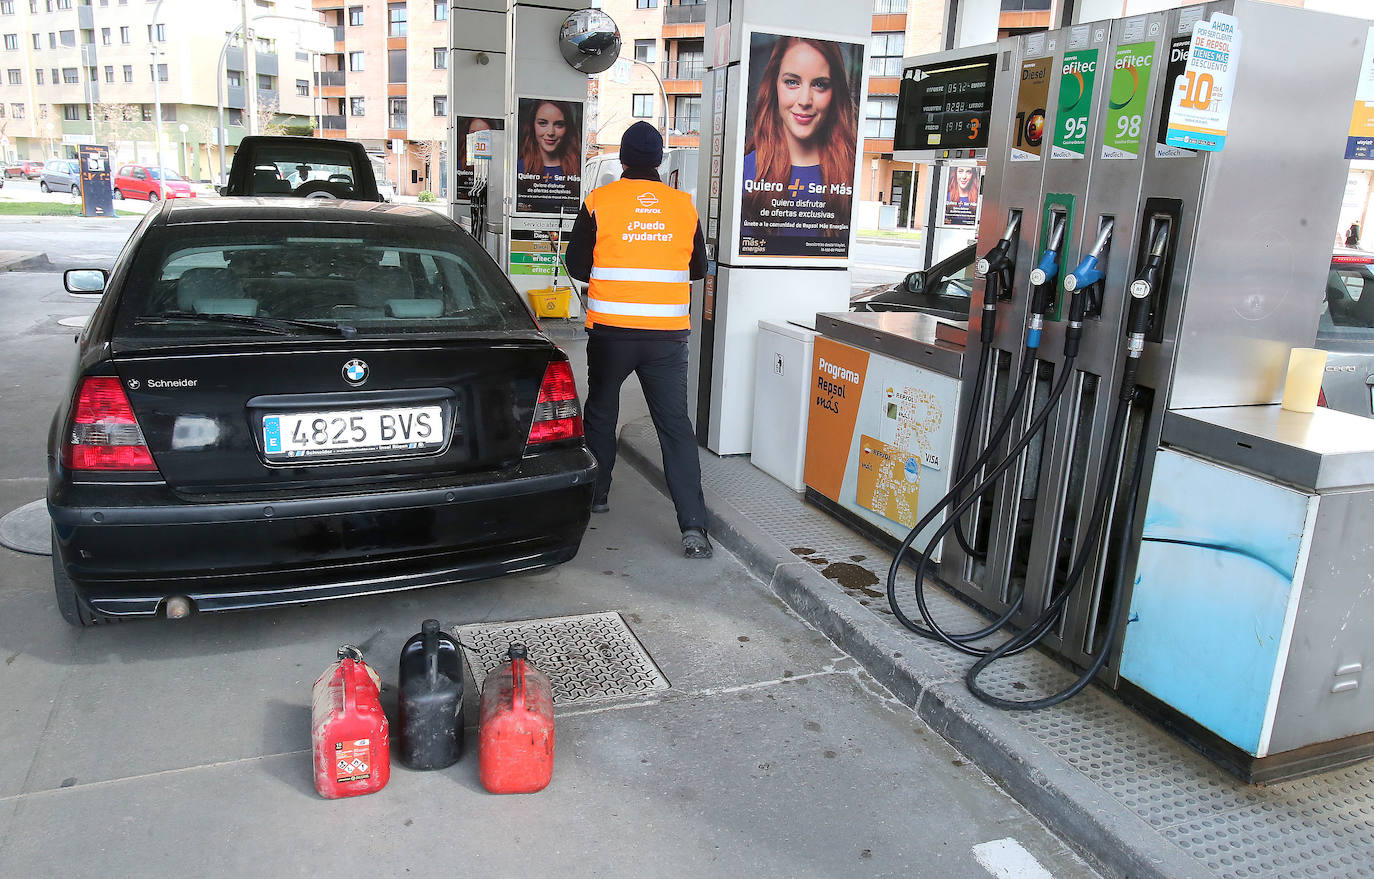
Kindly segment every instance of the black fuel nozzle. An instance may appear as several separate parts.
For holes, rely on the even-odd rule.
[[[1065,356],[1076,356],[1082,333],[1083,321],[1091,307],[1095,314],[1101,307],[1092,308],[1095,301],[1094,290],[1099,288],[1106,274],[1098,265],[1114,230],[1114,221],[1108,218],[1103,224],[1093,245],[1077,267],[1064,278],[1064,289],[1071,294],[1068,325],[1065,340]]]
[[[1055,212],[1046,247],[1037,265],[1030,273],[1031,297],[1027,330],[1027,348],[1038,349],[1045,315],[1057,300],[1060,254],[1066,233],[1067,219],[1063,213]]]
[[[1011,216],[1003,236],[996,245],[977,261],[975,267],[978,274],[984,276],[985,282],[980,338],[985,345],[994,340],[997,300],[1010,296],[1014,286],[1014,271],[1016,236],[1019,230],[1021,215],[1019,211],[1014,211]]]
[[[1161,218],[1155,226],[1149,250],[1145,262],[1128,288],[1129,300],[1126,323],[1127,343],[1125,373],[1129,381],[1123,381],[1123,399],[1128,384],[1132,384],[1144,349],[1145,337],[1148,330],[1167,258],[1171,227],[1169,219]]]

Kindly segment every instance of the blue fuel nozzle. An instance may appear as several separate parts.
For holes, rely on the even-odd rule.
[[[1045,251],[1040,261],[1030,275],[1031,283],[1038,286],[1044,284],[1058,274],[1058,251],[1050,249]]]
[[[1098,256],[1090,254],[1085,256],[1078,266],[1065,277],[1063,286],[1066,291],[1071,292],[1089,287],[1103,279],[1104,273],[1097,268],[1098,262]]]

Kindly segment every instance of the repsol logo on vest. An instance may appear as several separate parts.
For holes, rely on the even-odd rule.
[[[861,380],[860,376],[856,371],[849,369],[827,362],[824,358],[819,358],[819,370],[829,375],[833,379],[846,381],[857,385]]]
[[[1095,72],[1096,65],[1095,61],[1074,61],[1063,65],[1063,75],[1071,75],[1077,73],[1090,73]]]
[[[1152,56],[1147,54],[1140,55],[1129,55],[1116,59],[1115,66],[1116,69],[1126,69],[1138,67],[1147,67],[1152,65]]]

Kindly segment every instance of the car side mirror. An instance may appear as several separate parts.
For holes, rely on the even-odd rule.
[[[69,293],[76,294],[98,294],[103,293],[108,277],[108,272],[102,269],[72,269],[64,272],[64,286]]]
[[[904,282],[906,291],[913,294],[920,294],[925,292],[926,286],[926,275],[924,271],[917,271],[907,275]]]

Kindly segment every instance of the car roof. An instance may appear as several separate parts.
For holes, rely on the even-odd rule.
[[[323,199],[243,196],[201,200],[191,199],[167,200],[160,222],[170,225],[209,223],[297,220],[304,222],[341,222],[449,230],[456,228],[456,224],[446,216],[428,208],[414,205],[367,201]]]

